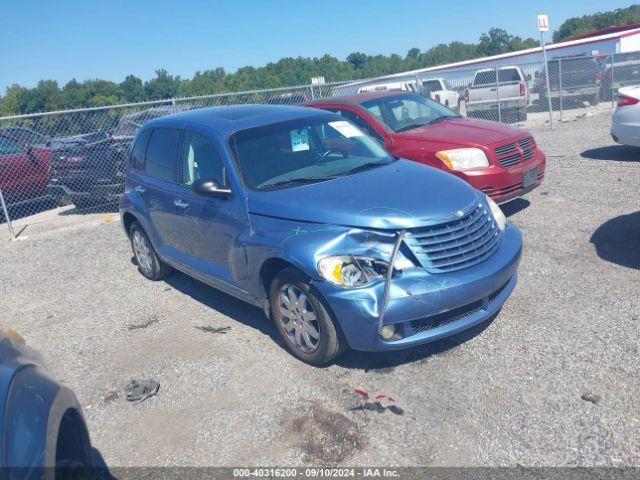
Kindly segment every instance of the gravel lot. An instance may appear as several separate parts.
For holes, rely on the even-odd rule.
[[[608,135],[610,114],[600,114],[559,125],[555,131],[534,131],[549,159],[545,183],[525,199],[504,208],[526,237],[518,287],[495,321],[447,340],[412,350],[390,354],[347,353],[329,368],[313,368],[293,359],[276,340],[276,331],[257,310],[179,273],[157,283],[145,280],[132,264],[129,244],[115,215],[25,237],[23,241],[0,243],[0,303],[4,324],[17,330],[46,358],[54,374],[76,392],[86,415],[92,439],[109,466],[175,465],[445,465],[640,465],[640,365],[638,361],[640,330],[640,150],[614,145]],[[131,378],[155,377],[161,384],[159,395],[135,406],[125,401],[124,388]],[[353,390],[358,388],[394,397],[404,413],[350,410],[361,404]],[[231,326],[228,334],[210,333],[197,328]],[[600,397],[597,404],[581,399],[586,392]]]

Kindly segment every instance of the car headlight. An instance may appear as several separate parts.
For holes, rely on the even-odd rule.
[[[507,221],[506,217],[501,209],[497,203],[488,196],[486,196],[487,201],[491,212],[501,232],[503,232],[505,229]]]
[[[483,150],[476,148],[458,148],[460,149],[443,150],[436,153],[436,157],[440,159],[450,170],[463,170],[487,167],[490,165],[487,157]]]
[[[382,260],[369,257],[349,255],[338,255],[322,258],[318,263],[318,270],[323,277],[330,282],[336,285],[347,288],[365,285],[376,279],[386,278],[389,266],[388,262]],[[395,270],[399,270],[414,267],[413,263],[405,257],[397,256],[395,263]]]

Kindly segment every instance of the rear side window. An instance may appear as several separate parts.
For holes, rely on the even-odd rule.
[[[151,130],[146,130],[139,136],[135,143],[132,150],[131,163],[132,168],[144,171],[145,163],[145,153],[151,132]]]
[[[422,84],[426,93],[430,93],[436,91],[442,90],[439,80],[426,80],[428,81],[423,81],[423,83]]]
[[[504,83],[519,82],[521,79],[518,69],[501,69],[498,73],[500,83]]]
[[[171,182],[176,182],[177,158],[177,149],[180,130],[168,128],[157,128],[153,130],[146,151],[145,173],[155,178]]]
[[[225,170],[224,163],[215,146],[206,138],[196,133],[190,132],[186,132],[182,155],[182,184],[190,185],[195,181],[201,179],[214,179],[220,186],[225,185]]]
[[[474,80],[474,85],[476,86],[496,84],[496,73],[494,69],[489,71],[482,71],[477,73]],[[498,72],[498,78],[500,83],[508,83],[521,81],[520,75],[517,69],[510,68],[512,69],[500,69]]]

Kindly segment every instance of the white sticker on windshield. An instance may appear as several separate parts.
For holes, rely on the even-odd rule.
[[[293,152],[304,151],[311,149],[309,145],[308,129],[302,129],[298,130],[290,130],[291,143],[291,147]]]
[[[335,121],[333,122],[329,122],[329,125],[339,132],[339,133],[348,138],[365,135],[357,128],[348,122],[346,121]]]

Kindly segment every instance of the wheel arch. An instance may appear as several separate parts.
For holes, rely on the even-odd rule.
[[[122,221],[123,227],[127,236],[131,235],[130,234],[130,230],[131,226],[134,222],[139,222],[138,218],[133,214],[130,212],[125,212],[122,216]]]

